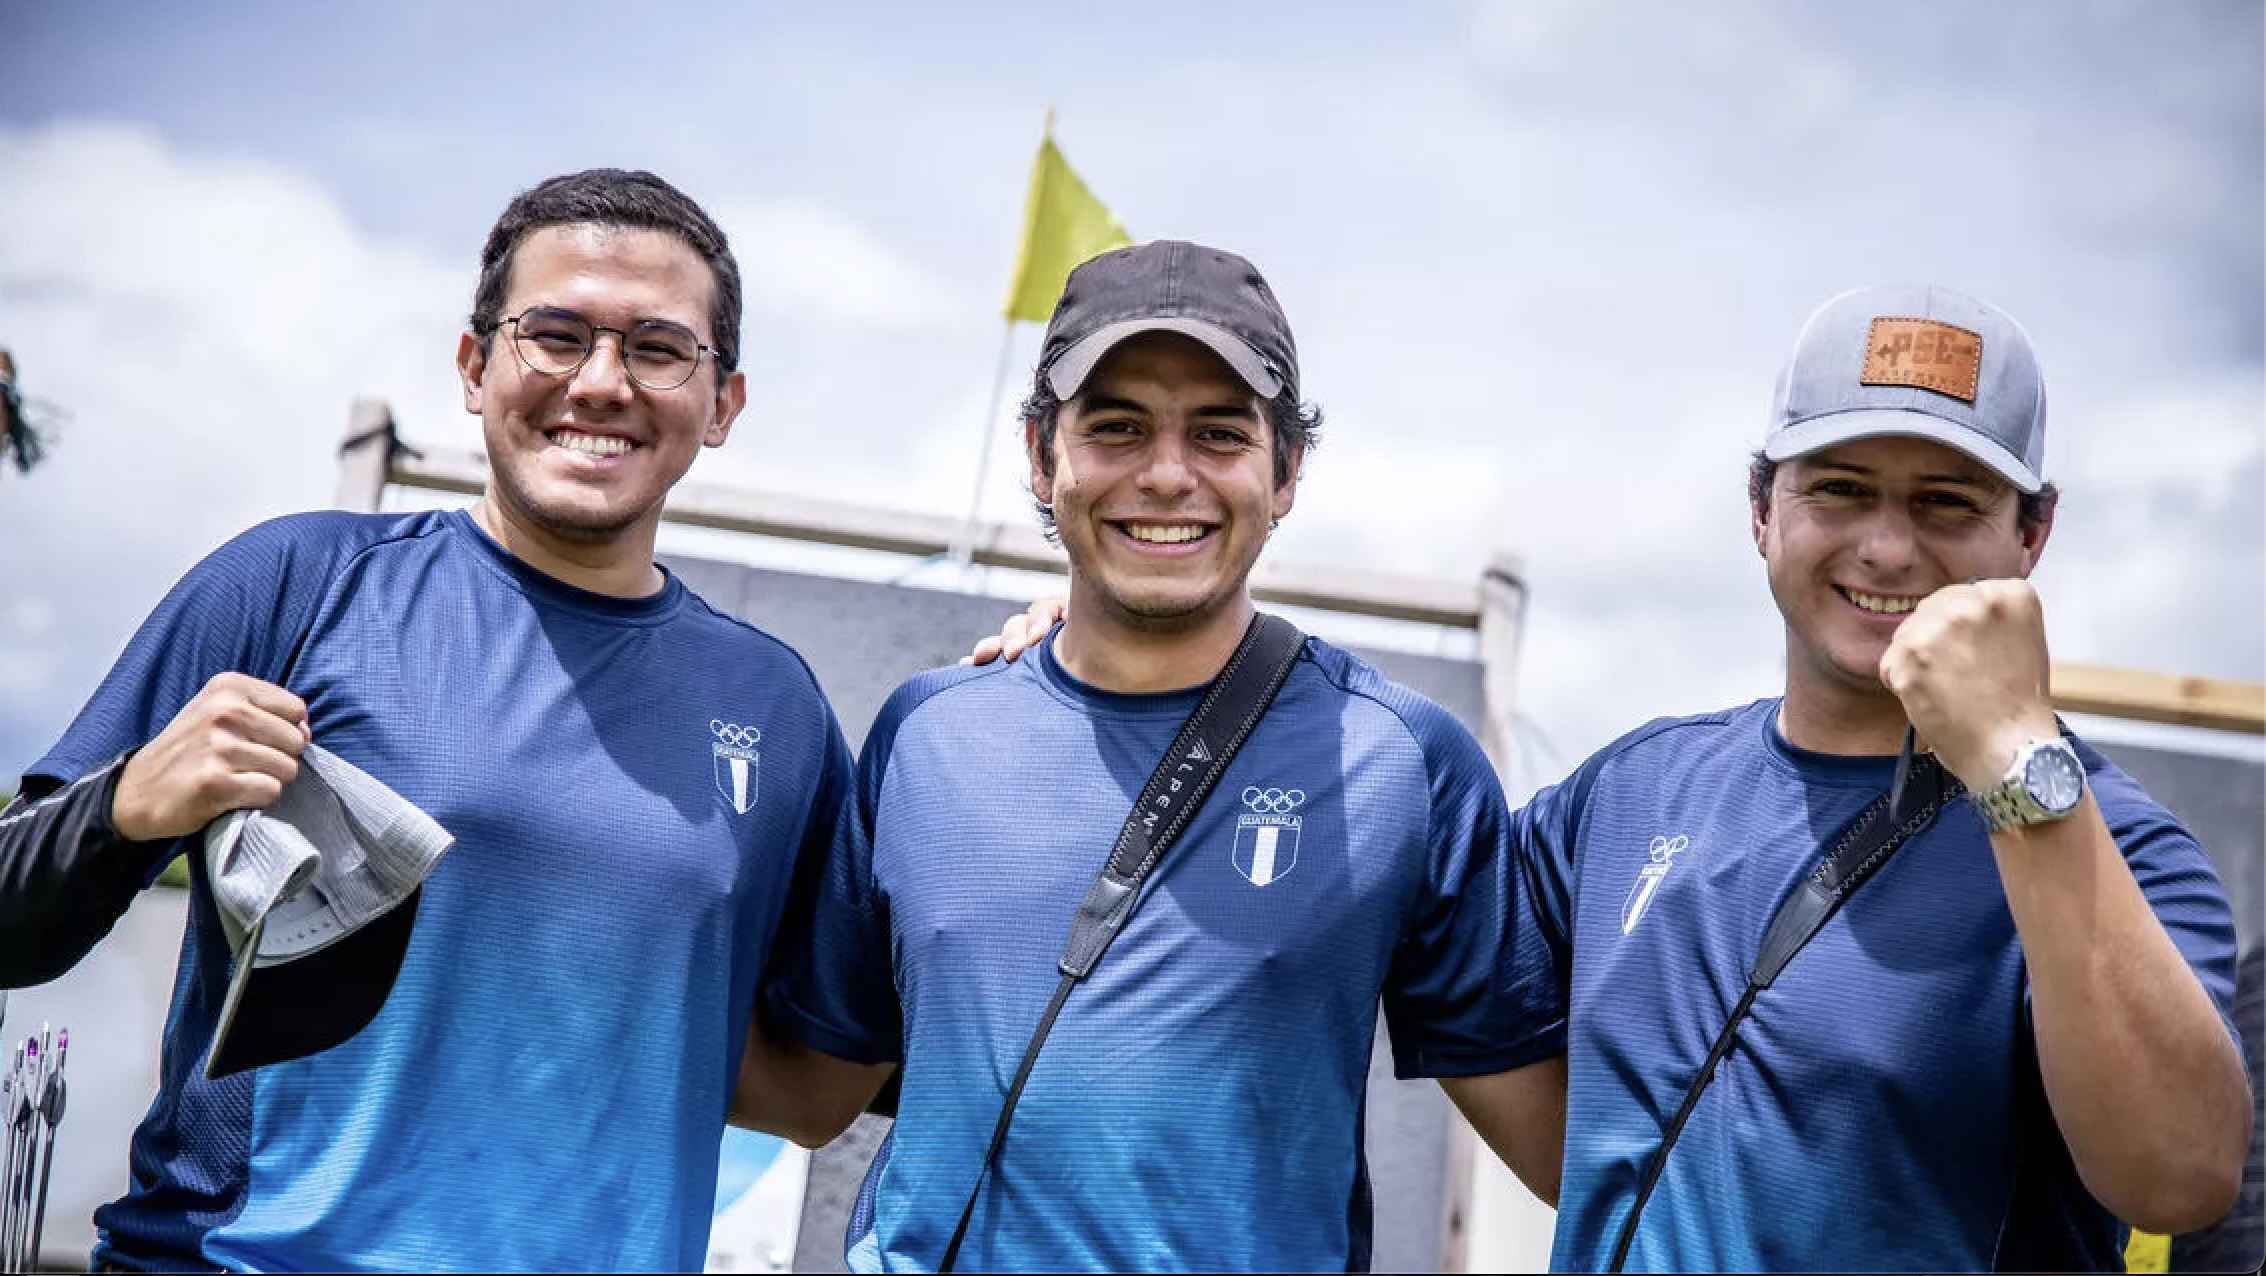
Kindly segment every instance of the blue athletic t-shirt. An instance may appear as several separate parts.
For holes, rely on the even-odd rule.
[[[1507,867],[1507,815],[1496,776],[1471,736],[1445,712],[1331,646],[1310,639],[1280,693],[1207,802],[1150,878],[1136,912],[1096,969],[1070,996],[1033,1071],[959,1257],[967,1270],[1342,1270],[1366,1268],[1370,1222],[1360,1120],[1380,996],[1401,1077],[1492,1074],[1559,1052],[1564,1028],[1547,948],[1533,941],[1524,878]],[[1077,682],[1054,661],[1050,639],[1016,664],[936,671],[907,682],[882,709],[861,755],[858,782],[807,916],[795,909],[766,1002],[783,1031],[848,1061],[904,1063],[897,1125],[870,1173],[850,1258],[858,1269],[933,1270],[964,1207],[1016,1065],[1054,988],[1069,921],[1147,778],[1201,693],[1114,694]]]
[[[1629,1271],[2122,1270],[2120,1224],[2085,1192],[2045,1103],[2028,1022],[2026,970],[1986,832],[1964,799],[1900,849],[1757,997],[1729,1053],[1694,1108],[1645,1207],[1625,1265]],[[1552,1264],[1558,1270],[1604,1269],[1650,1158],[1745,984],[1772,915],[1821,859],[1825,840],[1889,787],[1894,759],[1827,756],[1792,747],[1776,728],[1776,699],[1710,716],[1654,722],[1606,748],[1514,816],[1521,851],[1538,870],[1545,931],[1570,979],[1569,1090],[1565,1164]],[[2169,814],[2098,753],[2079,743],[2092,792],[2151,906],[2225,1018],[2233,994],[2234,932],[2226,900],[2205,854]]]
[[[191,838],[192,906],[162,1053],[160,1089],[133,1140],[129,1194],[97,1212],[97,1260],[158,1268],[548,1270],[701,1268],[705,1256],[721,1129],[761,971],[799,848],[824,845],[852,775],[848,751],[816,680],[785,645],[710,608],[673,577],[653,596],[625,600],[582,591],[537,572],[501,550],[462,511],[379,516],[328,513],[285,517],[247,532],[196,566],[154,612],[62,740],[31,772],[66,781],[153,737],[214,674],[234,670],[284,685],[308,702],[313,738],[432,814],[457,840],[425,885],[406,958],[383,1011],[354,1039],[317,1055],[210,1081],[201,1075],[231,961]]]

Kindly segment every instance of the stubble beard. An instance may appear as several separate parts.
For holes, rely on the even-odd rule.
[[[1118,614],[1127,627],[1146,634],[1167,635],[1196,630],[1228,603],[1234,592],[1233,588],[1191,601],[1130,599],[1103,589],[1105,600]]]
[[[1872,664],[1847,664],[1821,633],[1806,633],[1790,620],[1785,624],[1786,660],[1790,685],[1796,677],[1802,678],[1816,694],[1850,707],[1895,702],[1896,696],[1880,679],[1876,657]]]
[[[502,504],[515,516],[537,531],[567,543],[586,545],[603,545],[618,539],[646,517],[651,505],[619,513],[585,512],[570,506],[563,508],[538,501],[510,467],[495,467],[495,485]]]
[[[1115,588],[1106,574],[1093,570],[1067,538],[1063,544],[1074,574],[1080,576],[1120,625],[1139,633],[1164,636],[1197,630],[1242,596],[1251,568],[1249,564],[1217,588],[1199,593],[1187,593]]]

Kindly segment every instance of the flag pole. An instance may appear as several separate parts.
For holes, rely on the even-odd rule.
[[[993,384],[983,419],[978,461],[972,490],[961,528],[946,558],[957,567],[960,579],[964,584],[971,564],[985,480],[988,476],[989,458],[997,431],[1013,345],[1015,318],[1011,301],[1004,324]],[[1033,210],[1026,208],[1026,224],[1017,249],[1016,273],[1020,273],[1031,235],[1028,219]],[[1055,116],[1055,105],[1049,102],[1042,129],[1041,149],[1050,140]]]
[[[1014,318],[1009,317],[1004,322],[994,379],[983,422],[975,480],[961,529],[949,553],[949,560],[959,567],[963,578],[971,564],[982,496],[994,439],[999,429],[999,420],[1013,345]]]

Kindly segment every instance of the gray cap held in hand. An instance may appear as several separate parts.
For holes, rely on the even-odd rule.
[[[205,1067],[208,1078],[309,1055],[340,1044],[375,1018],[390,991],[407,948],[422,884],[454,840],[433,818],[382,783],[322,747],[310,744],[301,754],[299,774],[266,811],[234,811],[209,824],[204,835],[205,875],[236,966]]]

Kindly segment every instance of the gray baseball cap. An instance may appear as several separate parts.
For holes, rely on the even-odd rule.
[[[1249,261],[1232,253],[1184,241],[1159,241],[1104,253],[1073,269],[1047,327],[1038,366],[1058,399],[1070,400],[1110,350],[1125,340],[1145,332],[1168,331],[1191,337],[1217,353],[1256,394],[1271,400],[1287,389],[1296,398],[1298,379],[1295,344],[1285,315],[1265,280]]]
[[[310,743],[300,756],[300,771],[265,811],[235,811],[212,821],[204,833],[205,876],[235,963],[204,1069],[209,1079],[313,1054],[342,1044],[374,1019],[387,999],[410,943],[422,885],[454,838],[425,812],[335,754]]]
[[[2043,485],[2046,402],[2044,382],[2028,337],[2012,316],[1978,299],[1943,287],[1916,285],[1858,289],[1835,297],[1810,316],[1778,384],[1762,453],[1772,461],[1790,460],[1858,439],[1899,435],[1927,438],[1960,451],[1998,473],[2022,493],[2036,493]]]

